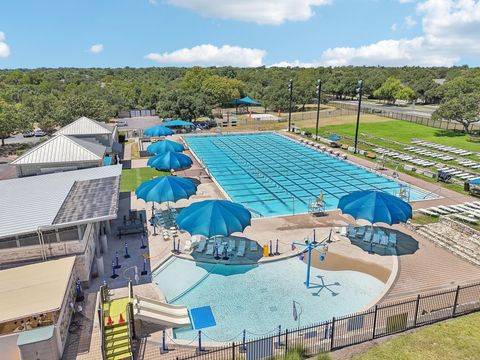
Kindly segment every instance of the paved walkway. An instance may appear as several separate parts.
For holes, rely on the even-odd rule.
[[[399,298],[413,296],[420,292],[430,291],[439,289],[452,288],[457,285],[480,281],[480,267],[473,265],[443,248],[435,246],[434,243],[410,230],[404,226],[394,226],[403,232],[409,234],[418,241],[418,250],[412,254],[407,253],[399,256],[399,270],[397,278],[394,284],[386,296],[383,301],[388,301]]]

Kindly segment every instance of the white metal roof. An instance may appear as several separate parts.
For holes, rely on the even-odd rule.
[[[56,134],[71,135],[93,135],[112,134],[114,129],[114,128],[106,124],[83,116],[62,128],[57,131]]]
[[[42,164],[65,163],[92,161],[98,161],[102,159],[99,149],[102,145],[80,140],[73,137],[62,135],[61,134],[51,138],[35,147],[12,162],[11,165]],[[104,148],[103,154],[106,148]]]
[[[69,289],[68,286],[75,260],[74,256],[70,257],[17,267],[0,271],[0,309],[0,322],[4,322],[18,319],[27,318],[30,316],[55,311],[61,308],[65,295]]]
[[[45,226],[52,225],[57,214],[75,182],[79,181],[97,179],[115,176],[120,176],[122,165],[114,165],[57,173],[12,179],[0,181],[0,238],[34,232],[40,227]]]

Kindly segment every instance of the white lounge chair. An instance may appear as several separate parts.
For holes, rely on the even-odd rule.
[[[364,238],[363,236],[363,241],[366,242],[371,242],[373,234],[374,233],[370,230],[367,230],[365,233]]]
[[[245,255],[246,241],[244,240],[240,240],[239,243],[238,249],[236,255],[240,257],[243,257]]]
[[[205,250],[206,242],[204,241],[200,241],[202,242],[199,242],[198,246],[195,251],[199,253],[201,253]]]
[[[215,245],[214,243],[210,243],[207,245],[207,249],[205,253],[207,255],[213,255],[214,251]]]
[[[365,235],[365,231],[366,231],[365,227],[361,227],[359,228],[358,229],[356,235],[358,237],[363,237]]]
[[[478,223],[478,219],[474,218],[470,218],[470,217],[458,214],[453,214],[452,216],[462,221],[474,224],[476,224]]]
[[[347,228],[347,233],[348,237],[355,237],[356,235],[356,228],[352,225],[348,225]]]
[[[397,243],[397,234],[395,233],[389,233],[388,236],[388,242],[389,246],[391,246],[395,247]]]
[[[389,240],[388,235],[384,234],[381,237],[380,241],[380,245],[387,246],[389,245]]]
[[[439,214],[428,210],[429,209],[419,209],[418,211],[421,213],[425,215],[432,216],[436,217],[440,215]]]
[[[192,248],[192,242],[190,240],[186,240],[186,242],[185,242],[183,250],[186,251],[190,251]]]

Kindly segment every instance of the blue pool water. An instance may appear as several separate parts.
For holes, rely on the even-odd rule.
[[[329,271],[312,268],[311,277],[311,288],[307,289],[304,284],[306,271],[306,264],[297,258],[293,258],[256,265],[231,265],[199,263],[183,259],[175,258],[158,269],[153,275],[153,282],[157,284],[165,295],[168,302],[183,305],[192,308],[210,305],[217,324],[215,327],[202,329],[203,338],[219,341],[239,341],[242,337],[242,331],[246,329],[248,338],[275,332],[280,324],[284,328],[295,328],[299,325],[293,318],[293,300],[298,303],[297,310],[300,315],[300,326],[331,319],[334,316],[340,316],[358,311],[377,297],[382,291],[385,284],[376,278],[364,273],[352,271]],[[174,330],[176,338],[190,340],[194,338],[198,331],[189,328]]]
[[[327,210],[336,209],[340,198],[353,191],[362,190],[380,190],[393,194],[398,194],[402,186],[410,195],[410,201],[427,199],[433,196],[417,188],[412,188],[345,161],[315,150],[277,134],[272,133],[250,134],[215,136],[193,136],[185,138],[190,148],[233,201],[240,203],[250,209],[255,216],[267,216],[288,215],[308,212],[308,207],[312,200],[323,192]]]

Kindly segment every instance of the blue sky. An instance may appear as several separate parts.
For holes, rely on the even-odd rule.
[[[121,67],[219,65],[250,66],[292,65],[299,64],[305,66],[336,65],[478,65],[480,26],[480,1],[428,0],[423,1],[403,0],[241,0],[13,0],[0,2],[0,68],[37,67]]]

